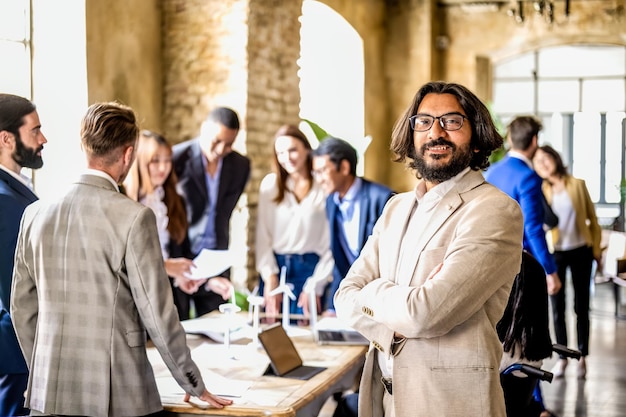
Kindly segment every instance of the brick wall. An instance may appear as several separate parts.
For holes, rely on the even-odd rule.
[[[194,0],[163,0],[163,15],[164,131],[167,137],[176,142],[195,137],[198,133],[201,122],[213,107],[225,105],[234,108],[241,118],[242,128],[234,147],[252,159],[251,178],[246,191],[233,215],[231,223],[231,246],[240,256],[238,264],[233,268],[233,280],[238,288],[252,288],[256,283],[257,276],[254,265],[254,236],[258,188],[261,180],[271,169],[274,133],[282,123],[298,123],[300,98],[297,61],[299,57],[301,0]]]

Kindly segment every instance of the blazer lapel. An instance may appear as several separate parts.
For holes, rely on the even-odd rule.
[[[203,162],[204,156],[198,139],[195,139],[191,146],[191,156],[188,169],[190,172],[189,178],[194,182],[201,197],[206,201],[208,201],[208,192],[206,184],[206,171]]]
[[[463,203],[463,201],[460,195],[464,192],[479,185],[484,182],[483,175],[476,171],[470,170],[464,177],[460,179],[459,183],[445,194],[435,209],[423,232],[419,237],[414,249],[409,249],[410,253],[411,271],[411,276],[413,276],[421,255],[425,247],[446,221]],[[402,238],[397,240],[402,241]],[[404,232],[403,234],[399,236],[404,236]]]
[[[370,196],[369,189],[369,185],[364,179],[361,184],[362,189],[360,193],[359,200],[360,205],[359,228],[359,236],[358,247],[362,249],[367,237],[367,228],[369,217],[371,201]]]
[[[32,203],[38,199],[34,192],[25,185],[9,174],[0,169],[0,179],[7,183],[8,186],[17,194],[25,199],[28,203]]]

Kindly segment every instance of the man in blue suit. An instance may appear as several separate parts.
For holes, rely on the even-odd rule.
[[[173,147],[173,165],[178,181],[178,190],[185,200],[189,225],[188,232],[192,252],[195,257],[203,248],[223,250],[229,248],[229,231],[231,215],[246,185],[250,175],[250,160],[232,149],[240,127],[238,116],[234,110],[224,107],[219,107],[211,111],[202,125],[199,137],[178,144]],[[193,295],[188,295],[175,287],[174,295],[181,317],[188,317],[190,303],[193,299],[197,317],[214,310],[231,297],[232,286],[228,278],[229,270],[218,277],[213,277]]]
[[[549,294],[555,294],[559,291],[561,284],[554,259],[548,248],[543,228],[544,218],[544,210],[542,188],[542,179],[534,170],[531,161],[538,147],[538,134],[542,127],[541,121],[531,116],[519,116],[509,124],[507,139],[511,148],[504,158],[493,165],[486,172],[486,180],[505,192],[519,203],[524,217],[524,232],[523,243],[524,249],[531,253],[542,265],[546,273],[547,286]]]
[[[9,313],[10,303],[10,295],[15,250],[21,217],[26,206],[37,200],[37,196],[33,193],[30,179],[21,174],[22,167],[36,169],[43,165],[41,154],[44,145],[47,141],[42,133],[38,114],[34,104],[25,98],[9,94],[0,94],[0,350],[2,357],[0,361],[0,416],[8,416],[29,415],[29,410],[24,407],[24,393],[27,387],[28,370],[17,340]]]
[[[334,306],[333,297],[341,281],[360,252],[369,236],[388,199],[393,195],[393,191],[385,186],[356,176],[357,156],[356,150],[346,141],[331,137],[327,137],[321,141],[319,147],[313,151],[313,171],[317,179],[328,194],[326,202],[326,212],[330,227],[331,249],[334,258],[335,266],[333,272],[333,280],[330,286],[328,294],[325,315],[334,315]]]

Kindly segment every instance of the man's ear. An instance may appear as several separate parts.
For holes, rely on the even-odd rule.
[[[350,164],[348,160],[344,159],[340,162],[339,172],[343,175],[347,175],[346,176],[350,174]]]
[[[0,146],[5,147],[9,147],[12,143],[13,134],[5,130],[1,130],[3,131],[0,131]]]
[[[131,145],[126,148],[124,152],[124,164],[128,166],[131,165],[134,160],[135,156],[135,147]]]

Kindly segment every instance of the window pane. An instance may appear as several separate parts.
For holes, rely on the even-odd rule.
[[[532,52],[524,54],[497,63],[494,70],[494,78],[507,78],[514,77],[533,78],[535,53]]]
[[[600,153],[601,149],[600,130],[600,114],[596,113],[577,113],[574,115],[573,140],[574,144],[573,149],[573,160],[571,170],[572,175],[585,180],[590,194],[593,201],[597,202],[600,197]]]
[[[625,79],[594,80],[584,80],[582,84],[582,110],[596,112],[619,111],[625,111],[624,106],[626,102],[625,93]]]
[[[523,82],[509,81],[497,81],[494,86],[494,110],[498,113],[525,113],[523,114],[533,113],[533,85],[532,81]]]
[[[565,113],[579,111],[578,102],[579,97],[578,86],[578,82],[574,80],[569,81],[538,81],[538,106],[539,112],[545,113],[560,112]]]
[[[25,97],[30,97],[30,59],[24,44],[15,42],[4,41],[0,41],[0,54],[4,62],[10,63],[10,65],[3,65],[0,69],[0,91],[6,93],[18,95]]]
[[[606,115],[606,151],[605,158],[606,162],[605,173],[605,179],[606,183],[605,190],[606,201],[610,203],[619,203],[620,199],[619,187],[622,175],[621,159],[622,155],[622,123],[625,116],[624,112],[613,112]]]
[[[28,25],[27,12],[28,2],[24,0],[11,0],[7,1],[2,1],[0,8],[0,40],[12,40],[23,41],[27,36],[27,31]]]
[[[563,46],[541,49],[538,53],[538,77],[577,77],[615,76],[626,73],[626,48],[622,46],[592,46],[573,45],[569,46]]]

